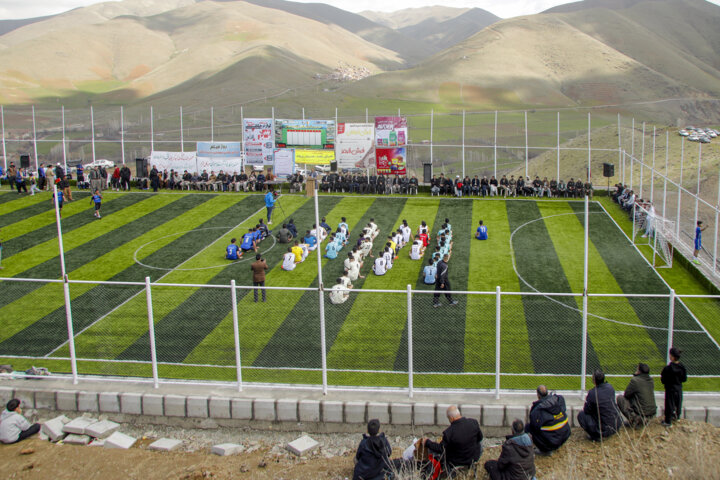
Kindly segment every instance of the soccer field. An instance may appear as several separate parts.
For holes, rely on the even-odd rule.
[[[341,196],[322,196],[319,200],[320,213],[332,227],[347,216],[352,243],[372,217],[381,229],[374,247],[405,219],[414,230],[424,219],[434,236],[446,217],[452,224],[454,245],[450,262],[450,278],[453,291],[493,292],[486,295],[458,295],[459,305],[432,309],[432,295],[417,293],[412,296],[413,364],[416,386],[485,387],[493,385],[495,366],[496,289],[526,294],[502,296],[501,367],[504,388],[532,388],[538,381],[532,375],[554,375],[560,387],[578,388],[581,363],[582,296],[530,295],[537,292],[582,293],[584,202],[559,201]],[[235,356],[230,289],[199,286],[251,285],[250,258],[234,262],[224,260],[224,249],[232,237],[239,238],[266,213],[261,195],[105,193],[102,219],[94,220],[88,195],[76,193],[76,201],[65,204],[62,223],[66,265],[70,280],[144,282],[147,275],[154,282],[194,286],[152,286],[152,300],[157,353],[161,378],[235,380]],[[641,360],[657,373],[665,362],[669,305],[668,297],[633,297],[628,295],[668,294],[670,290],[599,204],[591,203],[590,225],[589,294],[621,294],[615,297],[590,297],[588,309],[588,372],[600,365],[608,374],[629,375]],[[367,260],[348,302],[337,306],[325,301],[327,360],[331,385],[407,386],[408,361],[407,294],[371,292],[375,290],[433,290],[421,281],[424,262],[410,260],[405,248],[387,276],[374,276]],[[299,290],[269,290],[267,303],[254,303],[251,290],[237,290],[243,379],[264,382],[319,383],[321,362],[319,302],[317,288],[317,261],[314,253],[291,273],[279,269],[285,247],[268,238],[260,247],[269,265],[267,287],[293,287]],[[147,301],[143,285],[70,284],[76,350],[80,374],[151,375]],[[18,366],[46,366],[55,372],[69,372],[66,318],[62,283],[3,281],[0,299],[0,361]],[[3,241],[2,277],[57,279],[61,277],[56,228],[48,194],[20,197],[10,192],[0,194],[0,237]],[[675,301],[675,344],[687,351],[683,359],[693,375],[720,375],[720,349],[684,303]],[[276,210],[273,228],[292,217],[300,230],[313,228],[314,202],[302,196],[285,195]],[[324,284],[328,289],[342,272],[347,248],[334,260],[322,259]],[[481,242],[471,238],[480,219],[489,227],[489,241]]]

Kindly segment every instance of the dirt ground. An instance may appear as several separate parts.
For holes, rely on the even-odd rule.
[[[219,457],[209,453],[209,446],[196,441],[197,450],[160,453],[146,450],[154,438],[144,437],[128,451],[50,443],[36,437],[16,445],[0,446],[0,479],[51,479],[55,480],[176,479],[344,479],[352,477],[354,449],[345,448],[328,449],[324,447],[313,455],[298,458],[287,453],[272,432],[254,432],[254,437],[261,440],[248,442],[246,452],[230,457]],[[665,429],[656,421],[645,430],[625,431],[601,444],[588,441],[579,429],[575,429],[571,438],[563,448],[551,457],[537,457],[536,462],[538,479],[642,479],[720,479],[720,429],[701,423],[680,422],[670,429]],[[493,446],[486,447],[481,461],[496,458],[501,451],[496,438]],[[182,437],[189,440],[207,435],[207,431],[184,431]],[[318,441],[338,445],[337,436],[313,435]],[[348,435],[342,442],[359,442],[360,436]],[[395,445],[394,455],[399,456],[404,445]],[[487,478],[481,467],[477,478]]]

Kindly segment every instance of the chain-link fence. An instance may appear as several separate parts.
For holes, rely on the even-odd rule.
[[[530,292],[438,292],[431,290],[374,290],[261,287],[225,285],[191,285],[74,281],[65,282],[1,279],[4,292],[35,286],[29,293],[45,300],[8,321],[0,342],[0,360],[21,369],[37,366],[49,368],[55,375],[100,376],[134,380],[141,378],[156,382],[235,382],[239,387],[278,384],[328,389],[353,388],[406,390],[411,396],[416,389],[527,390],[548,382],[556,389],[585,389],[587,377],[598,367],[611,377],[630,377],[639,363],[645,363],[657,374],[666,362],[670,344],[685,350],[683,360],[698,390],[717,390],[720,373],[720,347],[699,317],[713,330],[720,303],[719,296],[676,296],[674,292],[650,295],[596,294],[563,294]]]

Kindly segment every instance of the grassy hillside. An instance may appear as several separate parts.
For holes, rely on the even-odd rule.
[[[365,11],[358,13],[374,22],[388,27],[394,29],[399,29],[419,24],[427,20],[434,20],[438,22],[443,22],[457,17],[470,10],[467,8],[459,8],[436,5],[434,6],[402,9],[393,12]]]
[[[439,20],[435,18],[429,18],[416,24],[403,27],[399,31],[406,35],[428,43],[439,51],[444,50],[453,46],[479,32],[484,28],[497,22],[501,19],[490,12],[477,8],[473,8],[453,18],[445,20]]]

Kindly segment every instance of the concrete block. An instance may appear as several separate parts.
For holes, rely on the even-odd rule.
[[[119,399],[120,397],[120,412],[124,414],[138,415],[142,415],[143,411],[143,395],[139,393],[121,393]]]
[[[277,402],[273,399],[255,399],[253,403],[253,411],[255,420],[267,421],[276,421],[275,402]]]
[[[324,423],[343,423],[344,420],[343,417],[344,406],[342,402],[336,401],[323,401],[321,405],[322,405],[322,419]]]
[[[35,408],[35,391],[30,389],[15,389],[13,398],[16,398],[21,401],[21,405],[24,411],[25,410],[31,409]]]
[[[63,441],[64,443],[74,445],[80,445],[84,446],[89,444],[91,439],[88,435],[68,434]]]
[[[431,403],[415,403],[413,407],[413,420],[415,425],[435,425],[435,404]]]
[[[37,409],[56,410],[55,391],[36,391],[35,394],[35,408]]]
[[[396,425],[412,425],[412,404],[398,403],[391,403],[390,407],[391,415],[391,424]]]
[[[299,421],[304,422],[320,422],[321,417],[320,410],[320,401],[314,400],[301,400],[298,405]]]
[[[41,432],[47,436],[51,442],[56,442],[63,439],[66,435],[66,434],[63,430],[64,425],[70,422],[70,419],[63,415],[61,415],[44,423],[41,428]]]
[[[482,426],[491,427],[501,427],[504,425],[505,411],[505,407],[501,405],[487,405],[483,407],[483,417]]]
[[[716,427],[720,427],[720,408],[709,408],[711,407],[707,408],[707,422]]]
[[[301,456],[313,450],[318,447],[319,443],[310,437],[306,435],[288,443],[286,447],[290,452],[298,456]]]
[[[583,407],[581,406],[574,406],[570,408],[570,415],[571,419],[572,427],[580,427],[580,425],[578,421],[578,417],[579,413],[583,411]]]
[[[104,448],[109,449],[128,449],[132,447],[135,443],[137,439],[128,435],[119,432],[115,432],[104,440]]]
[[[235,444],[231,443],[227,443],[223,444],[212,446],[211,453],[220,456],[228,456],[237,454],[243,451],[242,445]]]
[[[210,418],[223,419],[228,419],[232,418],[231,413],[231,399],[226,397],[210,397],[209,402],[209,414]]]
[[[482,408],[480,405],[464,404],[459,407],[462,415],[467,418],[471,418],[477,420],[480,424],[482,416]]]
[[[233,419],[246,420],[251,420],[253,417],[253,403],[252,399],[242,398],[237,399],[232,399],[231,404],[231,415]]]
[[[346,423],[357,424],[363,424],[367,422],[366,413],[366,402],[345,402],[344,407],[344,417]]]
[[[85,412],[99,412],[99,407],[98,392],[82,392],[78,392],[77,400],[78,404],[78,411]]]
[[[93,439],[88,445],[88,446],[93,447],[104,447],[105,440],[101,439]]]
[[[201,396],[188,396],[186,402],[187,416],[193,418],[209,418],[209,398]]]
[[[684,407],[684,413],[683,417],[688,420],[700,422],[705,422],[707,417],[707,412],[706,408],[702,407]]]
[[[519,419],[523,421],[523,423],[527,423],[528,412],[528,408],[525,406],[510,406],[508,405],[505,410],[506,410],[505,421],[505,425],[509,427],[515,419]]]
[[[161,438],[148,446],[148,449],[151,450],[167,452],[172,451],[180,447],[184,443],[180,440],[171,439],[167,438]]]
[[[91,425],[97,422],[97,420],[87,417],[82,417],[82,416],[74,419],[64,425],[63,430],[65,433],[82,435],[86,433],[86,429]]]
[[[181,395],[164,395],[164,416],[186,417],[186,397]],[[205,416],[207,417],[207,412]]]
[[[85,428],[85,434],[95,438],[104,439],[106,438],[119,429],[120,425],[116,423],[109,420],[102,420],[91,425]]]
[[[294,399],[279,399],[276,404],[277,416],[277,421],[298,422],[298,400]]]
[[[371,419],[378,419],[382,425],[386,425],[390,423],[390,412],[388,403],[380,402],[369,402],[367,405],[367,415],[368,421]]]
[[[436,424],[442,426],[449,426],[450,423],[447,417],[447,409],[452,404],[441,403],[443,404],[436,404]]]
[[[13,393],[14,391],[12,387],[2,386],[0,388],[0,406],[5,405],[14,397]]]
[[[77,391],[70,391],[60,390],[56,392],[56,399],[57,409],[61,411],[73,411],[73,412],[78,410],[77,399]]]
[[[142,394],[142,414],[149,416],[164,416],[163,401],[163,396],[156,394]]]
[[[106,413],[121,413],[120,394],[117,392],[101,392],[99,395],[99,411]],[[138,405],[139,403],[139,397],[138,395]]]

